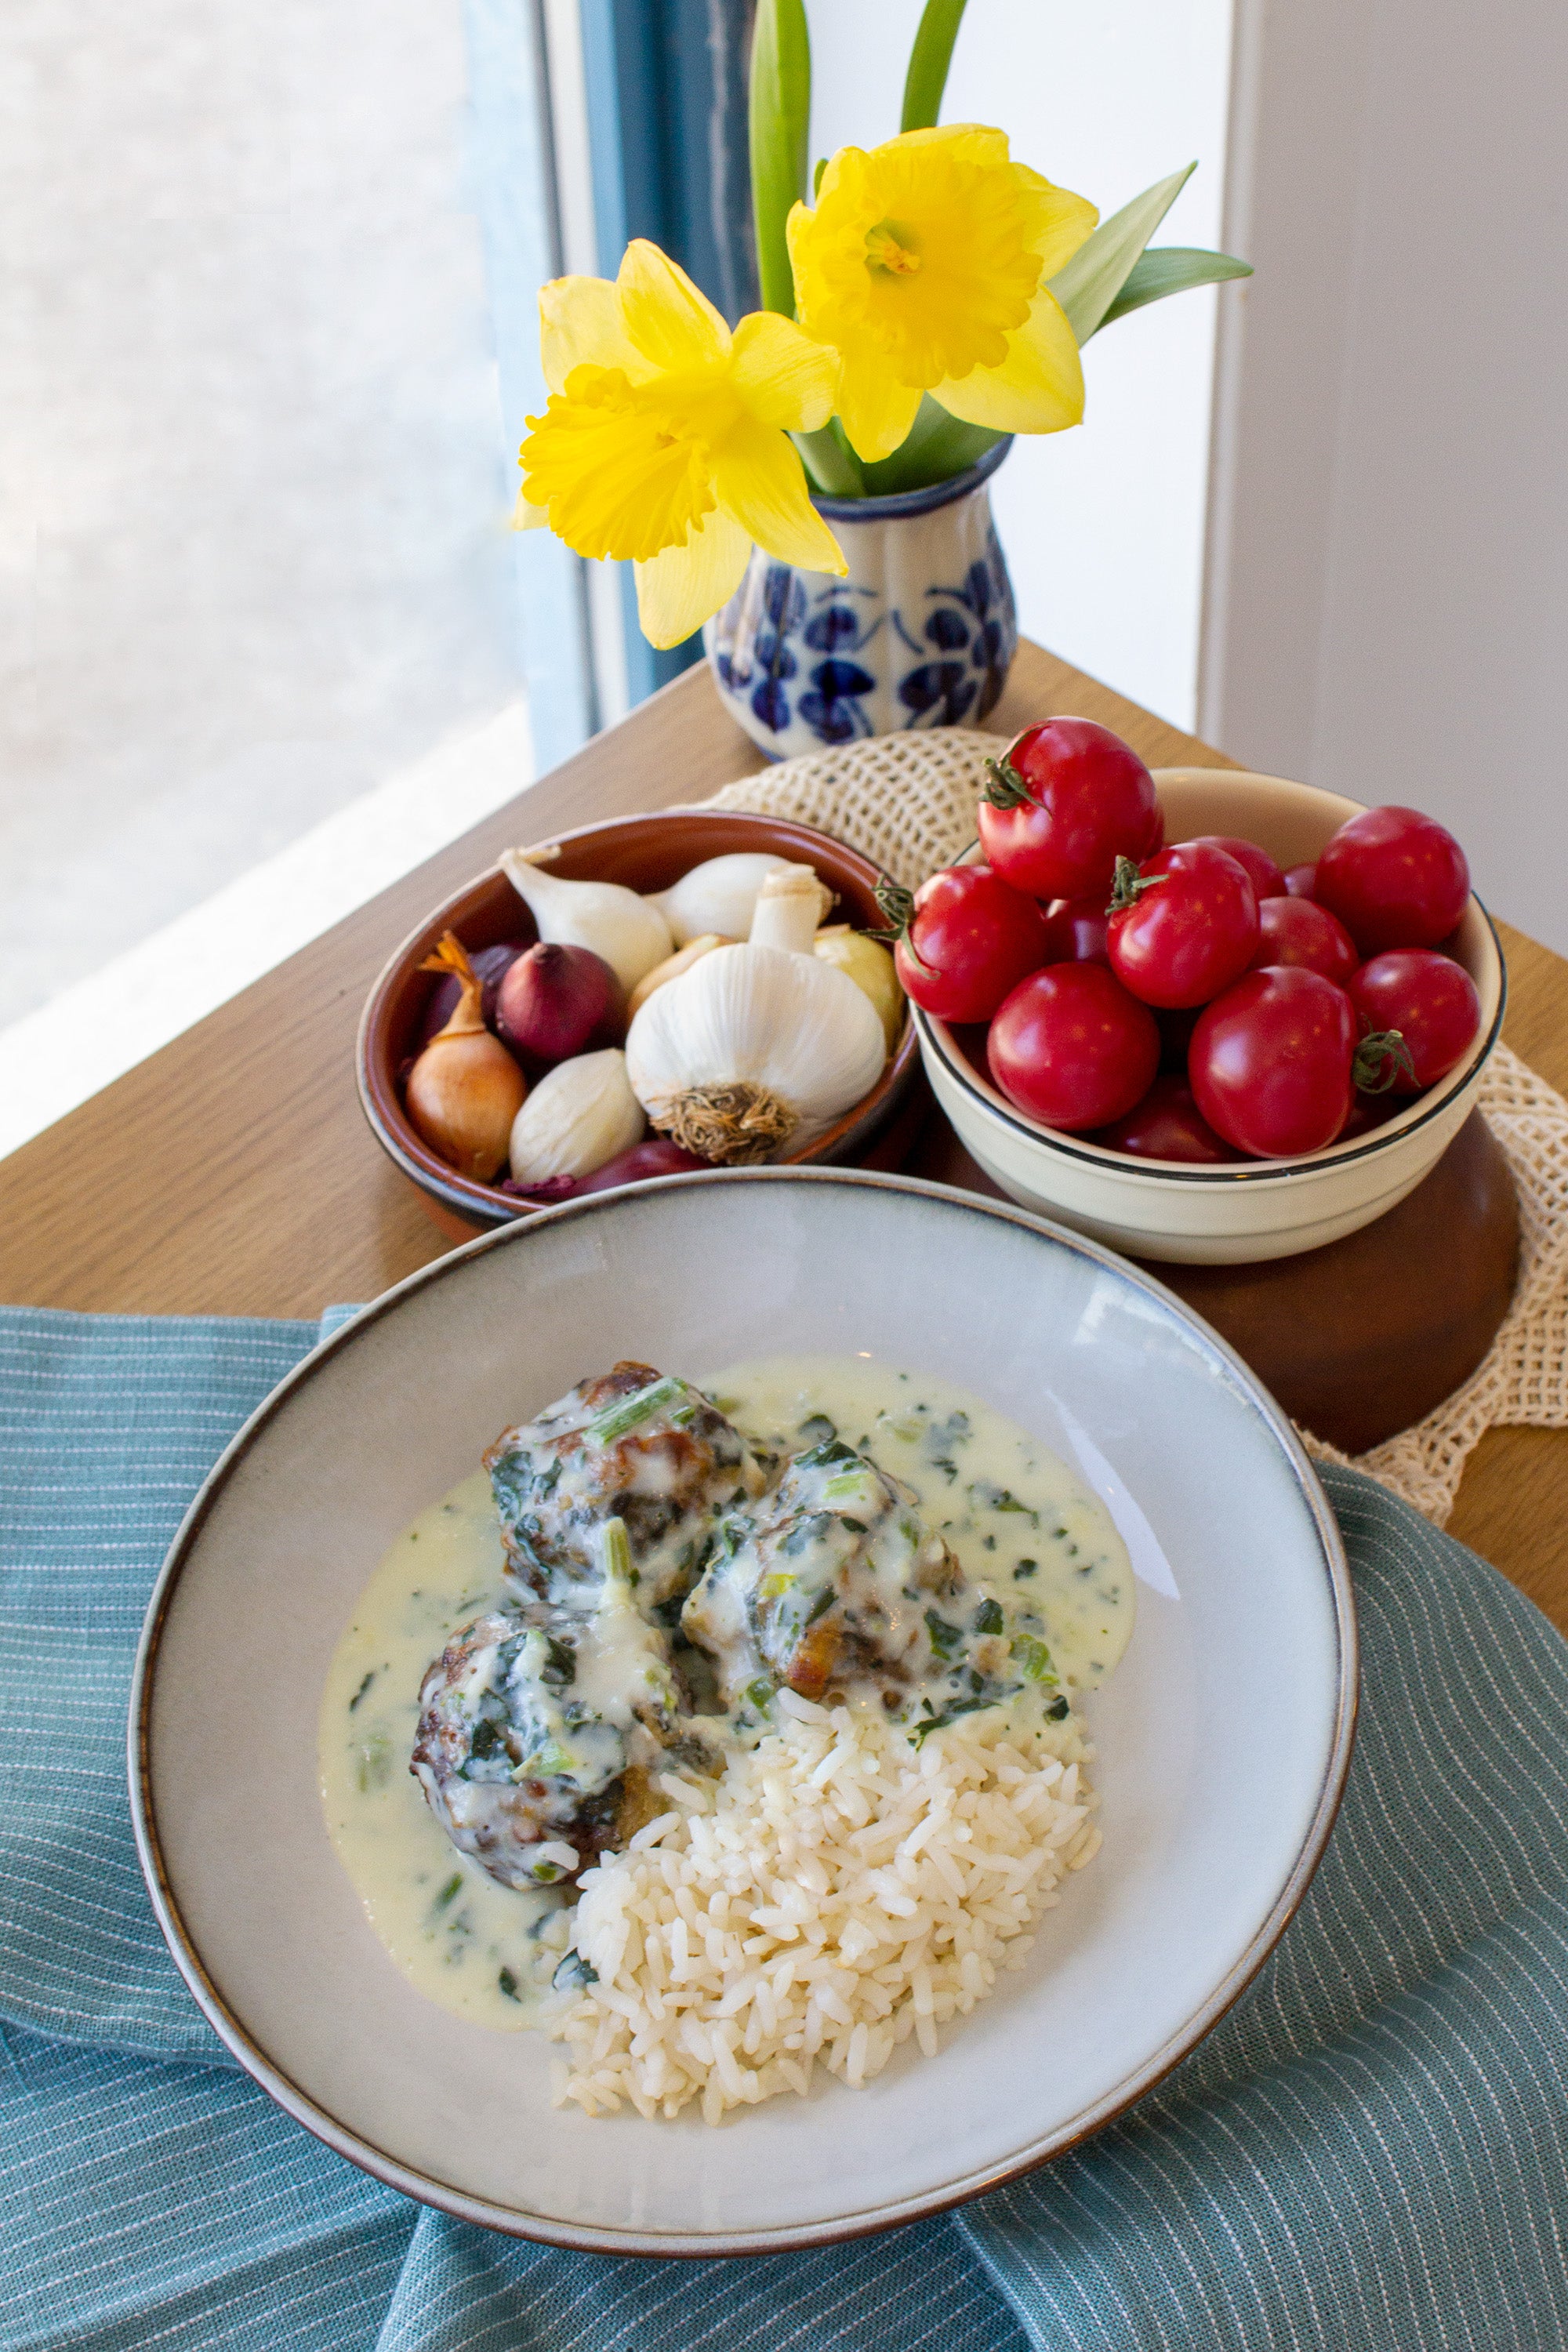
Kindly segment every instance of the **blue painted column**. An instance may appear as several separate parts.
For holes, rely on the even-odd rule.
[[[628,238],[647,236],[670,254],[732,322],[756,302],[745,129],[745,77],[754,0],[580,0],[597,243],[602,274],[613,278]],[[700,635],[667,652],[650,647],[637,625],[634,581],[629,564],[621,568],[629,697],[633,705],[702,656]]]

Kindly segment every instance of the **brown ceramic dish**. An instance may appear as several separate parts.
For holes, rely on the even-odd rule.
[[[531,917],[500,871],[493,868],[451,898],[396,950],[376,982],[362,1017],[357,1051],[357,1081],[364,1114],[384,1150],[423,1194],[426,1206],[443,1230],[461,1237],[532,1213],[530,1205],[456,1172],[419,1137],[405,1114],[399,1083],[436,981],[418,968],[448,929],[471,950],[534,933]],[[831,919],[872,930],[884,922],[874,895],[879,870],[857,851],[797,823],[743,813],[697,809],[608,821],[552,837],[561,853],[550,870],[563,879],[605,879],[647,893],[663,890],[700,862],[734,852],[760,852],[811,865],[838,898]],[[785,1156],[790,1164],[842,1162],[863,1150],[892,1116],[916,1069],[919,1047],[908,1019],[877,1087],[810,1148]]]

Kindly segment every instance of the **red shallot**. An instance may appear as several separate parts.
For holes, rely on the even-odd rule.
[[[530,1186],[507,1178],[498,1189],[536,1205],[543,1205],[658,1177],[710,1168],[712,1164],[667,1138],[647,1139],[618,1154],[584,1178],[555,1177]]]
[[[621,992],[615,972],[600,955],[583,946],[549,942],[537,944],[512,963],[500,983],[494,1019],[501,1039],[530,1062],[541,1065],[559,1063],[583,1053],[600,1033],[609,1035]]]

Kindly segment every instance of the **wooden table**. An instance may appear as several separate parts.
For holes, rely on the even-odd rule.
[[[88,1310],[313,1318],[328,1302],[367,1299],[448,1248],[369,1135],[354,1095],[352,1055],[360,1007],[388,953],[435,904],[494,859],[501,846],[600,817],[700,799],[763,762],[718,704],[704,669],[682,677],[530,791],[0,1165],[0,1301]],[[1491,1431],[1470,1459],[1452,1530],[1499,1566],[1568,1633],[1568,1433]],[[1074,710],[1112,726],[1152,765],[1226,764],[1222,756],[1026,642],[990,727],[1004,737],[1052,710]],[[1553,1085],[1568,1092],[1568,962],[1502,925],[1510,976],[1508,1041]]]

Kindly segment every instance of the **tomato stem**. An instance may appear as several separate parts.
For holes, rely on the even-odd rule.
[[[1413,1060],[1402,1032],[1395,1030],[1368,1033],[1358,1045],[1352,1063],[1352,1080],[1359,1091],[1373,1095],[1387,1092],[1401,1075],[1414,1082],[1415,1076]]]
[[[1106,909],[1108,916],[1134,906],[1144,892],[1166,879],[1165,875],[1142,876],[1137,862],[1124,855],[1117,856],[1112,886],[1112,895]]]
[[[1013,764],[1008,754],[1004,753],[1000,760],[988,759],[985,763],[986,782],[982,796],[991,805],[1005,810],[1031,804],[1032,798],[1026,782]]]
[[[884,873],[874,886],[874,895],[889,925],[888,929],[870,931],[868,936],[892,945],[902,943],[908,954],[921,970],[929,971],[932,969],[921,954],[914,940],[912,927],[916,910],[914,895]]]
[[[874,893],[877,902],[889,927],[887,930],[870,932],[869,936],[891,943],[906,938],[914,917],[914,895],[884,873],[874,885]]]

